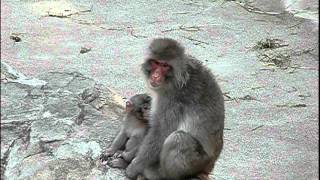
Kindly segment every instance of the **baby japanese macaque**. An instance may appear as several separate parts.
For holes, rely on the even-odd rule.
[[[101,160],[110,166],[116,168],[126,168],[135,156],[138,150],[140,145],[144,138],[148,130],[148,122],[150,111],[151,101],[151,97],[146,94],[137,94],[130,98],[126,103],[126,113],[123,124],[120,131],[112,143],[110,147],[106,151],[105,153],[101,155]]]

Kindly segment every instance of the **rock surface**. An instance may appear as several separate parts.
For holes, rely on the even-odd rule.
[[[43,74],[36,77],[47,83],[40,86],[32,86],[9,81],[1,84],[1,174],[3,179],[97,179],[124,179],[123,173],[115,169],[111,170],[100,163],[99,156],[110,142],[118,130],[121,122],[123,107],[117,100],[117,95],[101,85],[95,83],[92,79],[85,77],[81,74],[76,72],[72,73],[65,73],[52,72]]]

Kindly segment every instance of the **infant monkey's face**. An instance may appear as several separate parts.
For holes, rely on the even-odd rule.
[[[137,94],[130,98],[126,103],[126,111],[127,113],[131,112],[136,113],[145,113],[149,111],[150,110],[151,102],[151,97],[149,95],[145,94]]]

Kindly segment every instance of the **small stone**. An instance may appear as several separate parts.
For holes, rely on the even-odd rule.
[[[91,51],[91,48],[81,47],[80,53],[83,54],[88,52]]]
[[[16,42],[20,42],[21,40],[21,38],[19,36],[15,35],[11,35],[10,38],[11,39],[15,41]]]

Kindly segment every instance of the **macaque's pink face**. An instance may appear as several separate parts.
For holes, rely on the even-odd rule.
[[[154,87],[158,87],[162,85],[164,83],[167,73],[171,70],[171,66],[165,61],[157,60],[151,60],[151,70],[150,81],[150,85]]]
[[[126,112],[129,112],[133,110],[134,106],[134,105],[129,99],[126,103]]]

